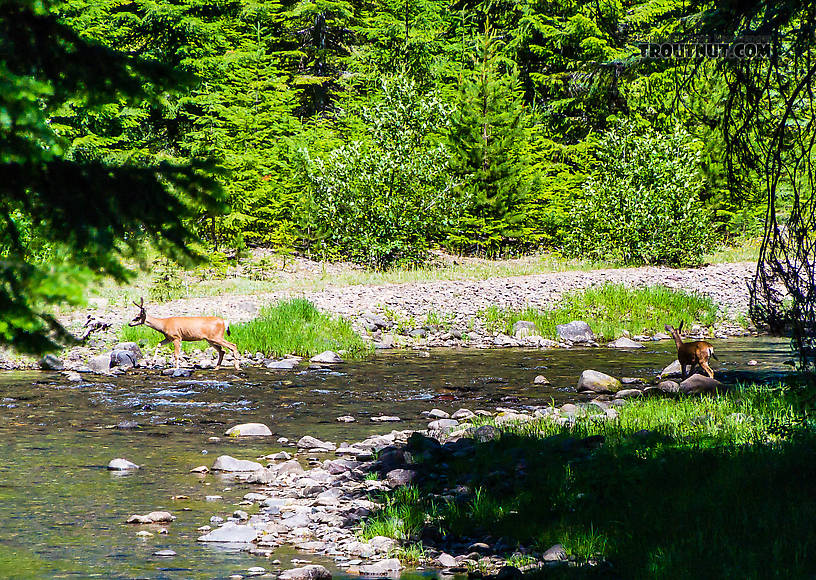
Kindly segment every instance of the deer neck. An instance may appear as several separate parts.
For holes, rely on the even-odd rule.
[[[146,315],[144,324],[150,328],[163,333],[165,328],[165,319],[161,318],[154,317],[149,315]]]
[[[678,349],[680,349],[684,343],[683,342],[678,331],[675,331],[675,333],[673,333],[673,337],[677,346]]]

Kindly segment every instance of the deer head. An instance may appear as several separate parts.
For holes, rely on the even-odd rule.
[[[133,304],[139,308],[140,310],[139,314],[129,323],[129,326],[137,326],[145,323],[146,317],[146,312],[143,306],[144,302],[144,298],[141,298],[141,302],[137,304],[138,303],[133,302]]]

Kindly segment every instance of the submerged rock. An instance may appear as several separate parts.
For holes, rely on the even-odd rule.
[[[251,526],[247,525],[240,525],[233,522],[226,522],[220,527],[205,535],[198,538],[198,542],[233,543],[250,543],[257,539],[260,534],[258,530]]]
[[[607,346],[611,348],[638,349],[645,348],[643,344],[626,337],[621,337],[610,343],[609,342]]]
[[[126,523],[131,524],[143,524],[164,523],[168,523],[174,521],[176,517],[165,511],[155,511],[144,515],[132,515],[127,519]]]

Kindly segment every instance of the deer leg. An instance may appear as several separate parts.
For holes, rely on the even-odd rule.
[[[234,366],[236,370],[240,370],[239,361],[239,353],[236,345],[226,340],[223,338],[214,341],[221,346],[231,351],[233,355],[234,359]]]
[[[177,370],[179,367],[179,360],[181,344],[181,338],[173,340],[174,347],[175,367]]]
[[[208,341],[216,350],[218,354],[218,359],[217,363],[215,367],[216,370],[220,368],[224,355],[224,349],[217,343],[212,341]]]
[[[686,376],[686,365],[682,363],[680,363],[681,369],[681,379],[684,380],[685,380]]]
[[[159,342],[154,352],[153,358],[155,359],[158,355],[158,353],[161,347],[173,341],[169,338],[165,338],[165,339]]]
[[[700,365],[704,370],[709,377],[713,379],[714,375],[713,371],[708,364],[707,361],[700,361]]]

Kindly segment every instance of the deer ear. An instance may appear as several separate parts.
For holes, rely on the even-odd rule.
[[[678,332],[682,330],[683,325],[684,321],[681,321],[681,322],[678,328]]]

